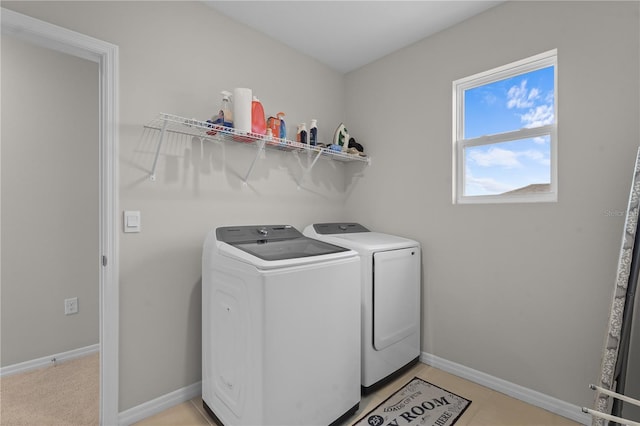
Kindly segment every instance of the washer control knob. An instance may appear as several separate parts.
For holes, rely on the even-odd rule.
[[[341,225],[339,225],[339,229],[343,231],[346,231],[348,228],[348,226],[343,224]]]
[[[269,233],[268,232],[267,228],[259,228],[258,231],[259,234],[263,236],[265,236]]]

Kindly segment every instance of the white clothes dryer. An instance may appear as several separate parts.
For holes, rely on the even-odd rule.
[[[393,379],[417,362],[420,355],[420,328],[421,248],[418,242],[397,236],[370,231],[362,225],[355,223],[320,223],[307,226],[303,232],[307,236],[357,251],[361,257],[362,322],[361,345],[361,382],[363,393],[369,393]]]
[[[204,408],[218,423],[226,426],[241,425],[312,425],[325,426],[339,423],[358,410],[360,398],[360,259],[355,251],[306,237],[290,225],[219,227],[207,235],[203,248],[202,271],[202,396]]]

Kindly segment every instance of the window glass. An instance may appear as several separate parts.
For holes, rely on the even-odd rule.
[[[453,203],[557,202],[557,79],[557,51],[554,50],[454,81],[453,118],[453,166],[454,170]]]
[[[550,169],[550,136],[531,138],[499,143],[467,147],[464,153],[465,183],[464,196],[535,193],[549,192],[551,180]]]
[[[464,139],[470,139],[482,136],[513,131],[523,128],[531,128],[554,123],[554,66],[548,67],[466,90],[464,94]]]

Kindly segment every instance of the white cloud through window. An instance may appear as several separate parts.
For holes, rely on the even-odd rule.
[[[516,151],[492,146],[483,151],[478,149],[469,151],[469,159],[479,166],[484,167],[502,167],[508,169],[524,167],[519,158],[524,157],[540,164],[549,165],[549,158],[541,151],[531,149],[523,151]]]
[[[529,109],[526,113],[520,115],[521,122],[523,123],[525,128],[537,127],[554,123],[553,93],[548,93],[544,98],[544,103],[537,105],[537,101],[541,98],[540,93],[540,89],[535,87],[530,89],[527,87],[528,81],[524,78],[519,85],[515,85],[510,88],[507,93],[507,102],[506,104],[508,109]]]
[[[527,87],[527,80],[523,79],[520,84],[520,86],[512,86],[507,93],[507,106],[509,109],[516,108],[528,108],[534,106],[534,102],[539,96],[539,89],[535,88],[528,90]]]

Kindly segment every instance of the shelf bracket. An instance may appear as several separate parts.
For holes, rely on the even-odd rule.
[[[255,166],[256,162],[263,151],[264,151],[265,147],[265,142],[267,142],[263,139],[258,140],[258,148],[255,156],[243,180],[243,185],[245,186],[248,184],[247,181]]]
[[[154,161],[152,167],[150,178],[151,181],[156,181],[156,176],[155,172],[159,156],[159,154],[163,141],[166,131],[167,124],[167,120],[165,118],[160,134],[157,149],[155,154]]]
[[[317,152],[310,166],[306,168],[303,167],[303,173],[300,179],[300,183],[301,183],[305,180],[306,176],[310,173],[313,168],[322,154],[322,149]],[[296,188],[300,189],[300,184],[298,184]],[[308,154],[311,154],[312,151],[308,151]]]

